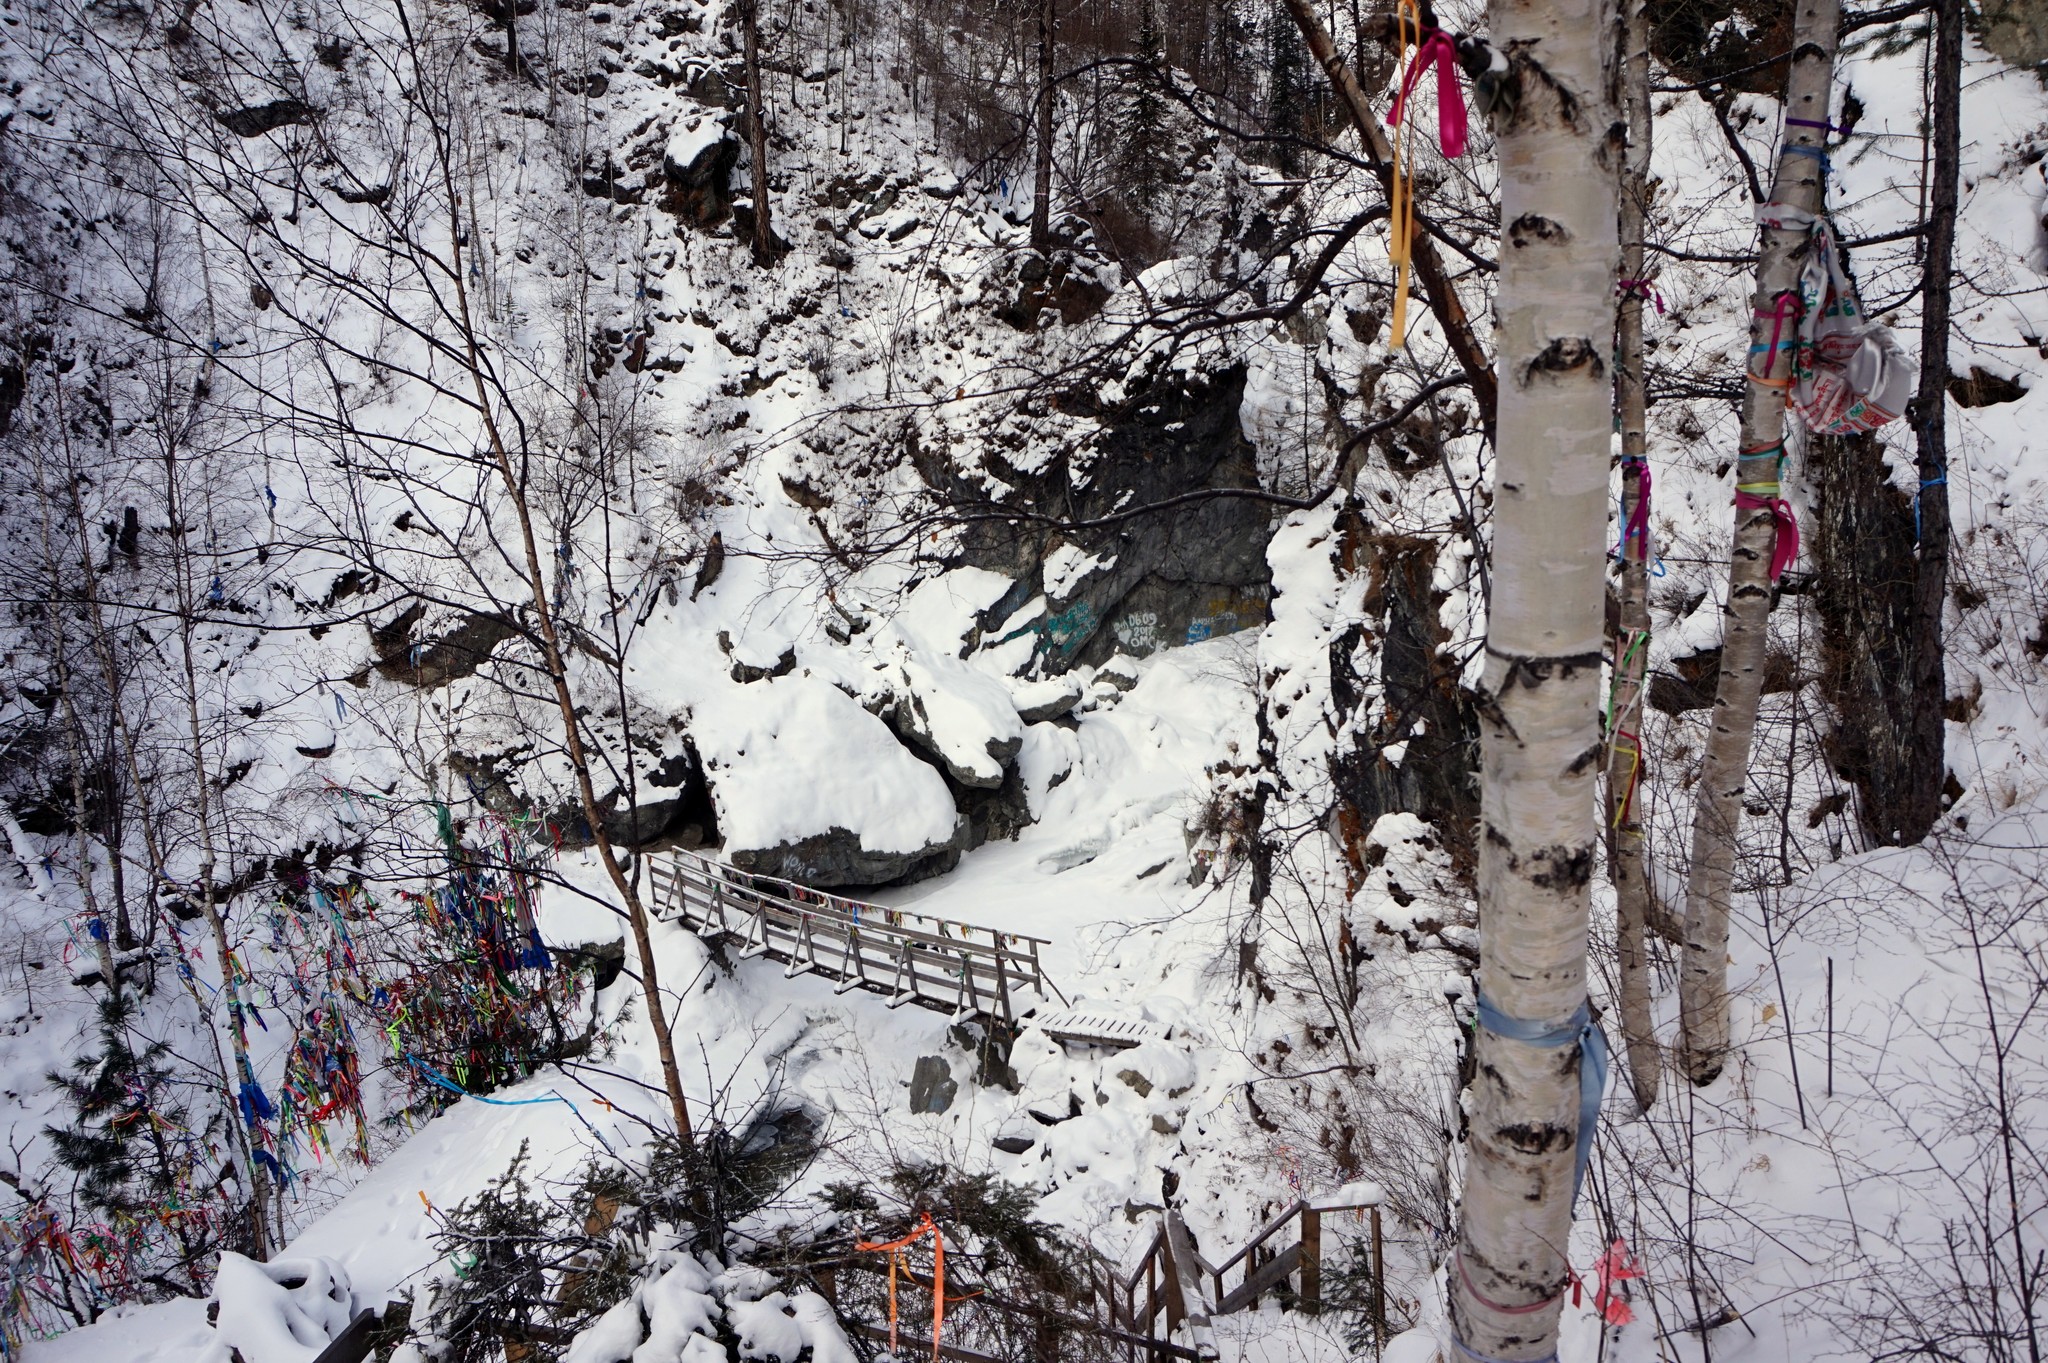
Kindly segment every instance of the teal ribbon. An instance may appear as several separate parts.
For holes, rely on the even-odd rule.
[[[1566,1022],[1554,1028],[1543,1023],[1511,1017],[1493,1007],[1482,995],[1477,995],[1478,1024],[1497,1035],[1539,1048],[1558,1048],[1575,1044],[1580,1050],[1580,1102],[1579,1125],[1576,1139],[1573,1196],[1574,1208],[1588,1166],[1609,1067],[1609,1047],[1603,1032],[1592,1020],[1589,1002],[1583,1002]]]

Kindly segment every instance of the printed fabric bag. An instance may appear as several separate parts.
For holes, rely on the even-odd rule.
[[[1828,219],[1780,204],[1766,204],[1757,210],[1761,226],[1808,231],[1809,239],[1799,278],[1799,306],[1790,403],[1811,433],[1843,435],[1875,430],[1902,415],[1918,380],[1911,361],[1887,327],[1869,320],[1841,261]]]

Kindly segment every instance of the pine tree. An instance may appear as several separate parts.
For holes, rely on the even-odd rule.
[[[1299,136],[1306,126],[1309,103],[1309,54],[1296,24],[1276,5],[1268,19],[1270,54],[1268,96],[1265,122],[1268,132],[1281,137]],[[1300,149],[1294,144],[1283,142],[1274,144],[1269,156],[1272,165],[1286,175],[1299,174],[1301,166]]]
[[[99,1000],[97,1014],[98,1051],[77,1058],[70,1074],[52,1073],[48,1079],[62,1090],[75,1118],[70,1125],[45,1128],[57,1161],[76,1176],[77,1197],[90,1211],[114,1224],[153,1224],[165,1227],[179,1249],[171,1258],[181,1265],[190,1262],[209,1237],[192,1192],[198,1165],[218,1143],[218,1112],[193,1131],[194,1116],[178,1097],[177,1080],[168,1044],[141,1036],[134,998],[125,990],[111,990]]]
[[[1150,209],[1176,177],[1176,145],[1162,83],[1169,79],[1162,35],[1158,27],[1153,0],[1142,0],[1134,58],[1139,64],[1131,69],[1119,126],[1120,158],[1126,179],[1136,203]]]

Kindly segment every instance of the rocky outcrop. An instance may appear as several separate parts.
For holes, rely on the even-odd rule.
[[[426,604],[416,602],[385,623],[369,627],[375,659],[373,666],[379,675],[428,690],[475,673],[496,647],[521,633],[519,627],[505,615],[462,612],[453,614],[445,625],[430,632],[420,630],[428,615]]]
[[[946,873],[956,867],[970,835],[967,821],[962,818],[948,842],[907,852],[879,851],[864,848],[858,834],[838,826],[804,838],[765,848],[728,848],[728,860],[741,870],[787,879],[822,888],[843,888],[908,883]]]
[[[701,109],[680,119],[663,153],[661,207],[684,222],[700,230],[710,230],[726,222],[733,215],[729,176],[740,158],[742,144],[734,129],[734,115],[724,110]]]
[[[1221,495],[1092,529],[1068,531],[985,519],[971,524],[965,547],[966,562],[1010,575],[1019,585],[989,614],[997,621],[995,638],[1035,633],[1042,664],[1049,672],[1102,661],[1119,651],[1139,655],[1264,623],[1271,576],[1264,553],[1270,536],[1270,507],[1256,500]],[[1068,405],[1098,424],[1085,444],[1033,471],[995,466],[994,471],[1016,491],[1003,500],[1081,523],[1203,489],[1256,489],[1256,452],[1239,425],[1246,373],[1242,365],[1201,376],[1174,373],[1114,405],[1078,398]],[[1044,609],[1028,618],[1023,609],[1043,595]],[[962,486],[956,496],[971,503],[978,494]]]
[[[1374,723],[1359,725],[1331,761],[1342,841],[1353,858],[1365,857],[1365,837],[1385,813],[1412,812],[1444,832],[1460,870],[1473,869],[1471,835],[1478,813],[1478,722],[1471,695],[1459,685],[1460,667],[1446,651],[1448,636],[1438,620],[1443,598],[1432,587],[1439,544],[1432,540],[1372,534],[1361,516],[1350,510],[1340,519],[1338,551],[1345,571],[1366,573],[1365,621],[1339,633],[1330,646],[1332,710],[1339,715],[1366,715],[1368,692],[1377,689],[1383,702]],[[1378,677],[1361,676],[1359,660],[1377,651]]]

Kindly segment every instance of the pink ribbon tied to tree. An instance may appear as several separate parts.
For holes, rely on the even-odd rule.
[[[1777,531],[1768,579],[1775,585],[1797,558],[1800,542],[1798,522],[1790,503],[1780,496],[1737,490],[1735,505],[1742,510],[1769,510],[1775,522]]]
[[[1436,69],[1439,123],[1439,139],[1442,152],[1448,158],[1461,157],[1466,147],[1468,128],[1467,114],[1458,77],[1456,45],[1452,37],[1440,28],[1431,27],[1421,34],[1412,60],[1406,72],[1387,119],[1389,126],[1400,126],[1407,100],[1418,83],[1424,69],[1433,63]]]

